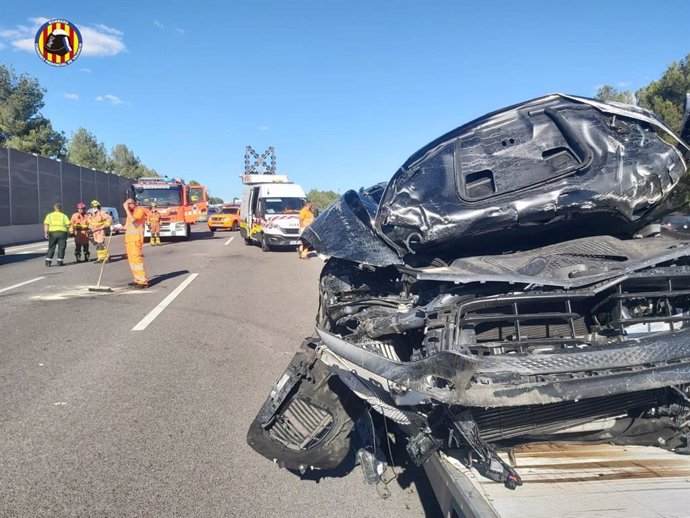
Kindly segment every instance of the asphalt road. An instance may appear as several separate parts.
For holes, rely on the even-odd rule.
[[[206,233],[200,224],[189,242],[169,243],[145,250],[145,264],[153,287],[139,292],[126,287],[131,278],[119,236],[112,239],[113,262],[107,264],[103,284],[115,289],[111,294],[93,294],[86,289],[97,282],[98,265],[73,263],[73,243],[69,243],[66,267],[45,268],[43,259],[45,243],[8,248],[6,257],[0,257],[0,516],[218,516],[299,518],[440,516],[427,482],[420,470],[398,470],[398,479],[390,483],[391,498],[381,499],[373,487],[365,485],[359,468],[342,477],[305,481],[256,454],[245,442],[247,427],[303,337],[312,332],[317,301],[317,278],[323,263],[317,258],[300,262],[294,252],[263,253],[258,247],[247,247],[236,233]],[[183,283],[188,284],[143,331],[131,330]]]

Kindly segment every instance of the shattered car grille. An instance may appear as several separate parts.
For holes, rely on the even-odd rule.
[[[620,336],[679,330],[685,321],[690,320],[690,269],[657,270],[652,274],[637,274],[614,286],[604,289],[541,292],[498,296],[461,303],[453,311],[453,332],[450,338],[459,348],[466,347],[474,354],[482,355],[530,352],[545,352],[600,342],[605,344],[614,333]]]

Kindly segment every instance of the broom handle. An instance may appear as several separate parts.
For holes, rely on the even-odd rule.
[[[109,250],[112,237],[112,228],[111,231],[108,237],[108,242],[106,247],[106,251],[108,255],[106,257],[103,261],[100,270],[99,279],[98,277],[97,287],[100,287],[102,277],[104,269],[105,264],[107,260],[107,257],[109,257]]]

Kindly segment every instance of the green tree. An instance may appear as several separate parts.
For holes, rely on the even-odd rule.
[[[110,169],[108,157],[104,144],[98,141],[94,134],[80,126],[72,136],[67,147],[67,160],[72,163],[82,166],[104,171]]]
[[[628,104],[635,104],[635,99],[633,93],[629,91],[621,91],[609,85],[602,85],[595,95],[596,99],[606,102],[613,101]]]
[[[683,118],[686,94],[690,89],[690,53],[684,59],[670,64],[660,79],[652,82],[648,85],[640,89],[636,93],[640,106],[650,109],[665,121],[672,130],[676,132],[680,131]]]
[[[195,180],[190,180],[188,183],[189,186],[201,186],[202,184]]]
[[[225,203],[224,202],[224,200],[222,198],[213,196],[209,196],[208,198],[208,202],[213,205],[217,205]]]
[[[11,67],[0,65],[0,145],[45,156],[63,159],[65,151],[65,137],[63,133],[54,130],[50,121],[41,115],[40,111],[44,106],[44,97],[46,90],[42,88],[36,79],[26,74],[17,75]]]
[[[315,189],[311,189],[307,194],[307,198],[319,212],[322,211],[330,205],[341,196],[333,191],[323,191]]]
[[[136,179],[144,177],[153,177],[158,176],[155,170],[150,169],[143,164],[138,156],[136,156],[125,144],[117,144],[112,148],[109,159],[109,170],[118,175]]]

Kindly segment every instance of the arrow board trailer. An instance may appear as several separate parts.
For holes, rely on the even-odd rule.
[[[247,245],[259,244],[265,252],[275,248],[294,247],[299,245],[300,232],[299,223],[299,212],[304,206],[306,202],[306,194],[301,186],[287,181],[287,175],[276,175],[258,174],[242,176],[246,187],[241,200],[240,215],[240,234]]]

